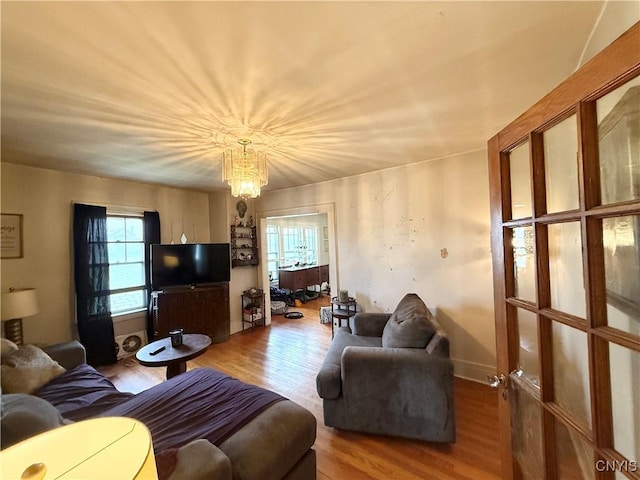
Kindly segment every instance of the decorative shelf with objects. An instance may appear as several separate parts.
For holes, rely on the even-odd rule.
[[[254,326],[259,325],[266,326],[265,311],[265,301],[263,289],[251,288],[251,289],[244,291],[241,296],[242,318],[243,331],[245,326],[253,328]]]
[[[258,244],[257,234],[255,226],[230,225],[231,233],[230,240],[231,248],[231,257],[232,267],[255,266],[259,265]]]

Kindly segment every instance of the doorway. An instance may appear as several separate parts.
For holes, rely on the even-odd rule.
[[[336,246],[334,224],[334,209],[332,203],[257,213],[260,233],[260,247],[263,253],[260,269],[261,282],[269,292],[266,296],[266,311],[269,324],[271,320],[271,288],[285,288],[287,292],[292,294],[291,300],[305,301],[330,295],[331,288],[337,280]],[[281,285],[281,278],[285,284]],[[287,277],[287,269],[290,273]]]

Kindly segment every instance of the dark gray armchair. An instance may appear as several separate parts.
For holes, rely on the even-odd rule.
[[[416,294],[407,294],[393,314],[379,314],[359,313],[351,320],[351,326],[338,329],[317,378],[317,392],[322,399],[325,425],[342,429],[448,443],[455,443],[455,416],[453,396],[453,368],[449,355],[449,341],[445,333]]]

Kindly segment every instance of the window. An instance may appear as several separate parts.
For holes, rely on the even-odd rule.
[[[315,227],[305,227],[303,230],[303,238],[304,238],[302,262],[309,264],[316,264],[318,261],[318,250],[317,246],[318,242],[318,228],[314,226]]]
[[[118,315],[146,309],[147,295],[145,284],[144,233],[142,217],[116,215],[107,215],[107,235],[109,264],[110,302],[112,315]]]
[[[266,231],[267,247],[267,262],[270,281],[275,281],[278,277],[278,260],[280,256],[279,241],[279,231],[278,226],[272,225],[267,225]]]
[[[317,263],[318,257],[317,245],[318,229],[316,226],[283,226],[282,233],[281,266],[290,266],[298,264],[307,265]]]
[[[300,247],[302,240],[302,231],[300,228],[292,226],[286,226],[282,228],[282,244],[283,246],[282,250],[281,265],[286,266],[290,266],[300,261]]]

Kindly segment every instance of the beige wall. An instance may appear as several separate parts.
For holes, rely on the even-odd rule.
[[[483,380],[486,373],[495,373],[495,352],[487,158],[485,149],[477,152],[299,188],[265,193],[258,201],[257,209],[266,214],[304,206],[333,204],[335,211],[335,236],[337,256],[337,282],[332,279],[332,290],[346,289],[355,296],[366,312],[391,312],[405,293],[416,292],[422,297],[451,336],[451,351],[458,375]]]
[[[603,9],[597,25],[585,47],[580,63],[577,67],[580,67],[632,26],[640,20],[640,9],[637,0],[623,1],[607,1]]]
[[[1,185],[2,212],[23,214],[24,257],[20,259],[4,259],[0,264],[2,290],[12,287],[36,287],[41,313],[24,320],[24,336],[27,343],[54,343],[75,338],[74,302],[71,234],[72,217],[72,202],[112,206],[126,206],[160,211],[162,242],[168,243],[173,238],[177,243],[183,230],[190,241],[209,242],[209,198],[205,193],[67,173],[3,163]],[[140,330],[145,321],[135,316],[132,320],[116,323],[116,335]]]

